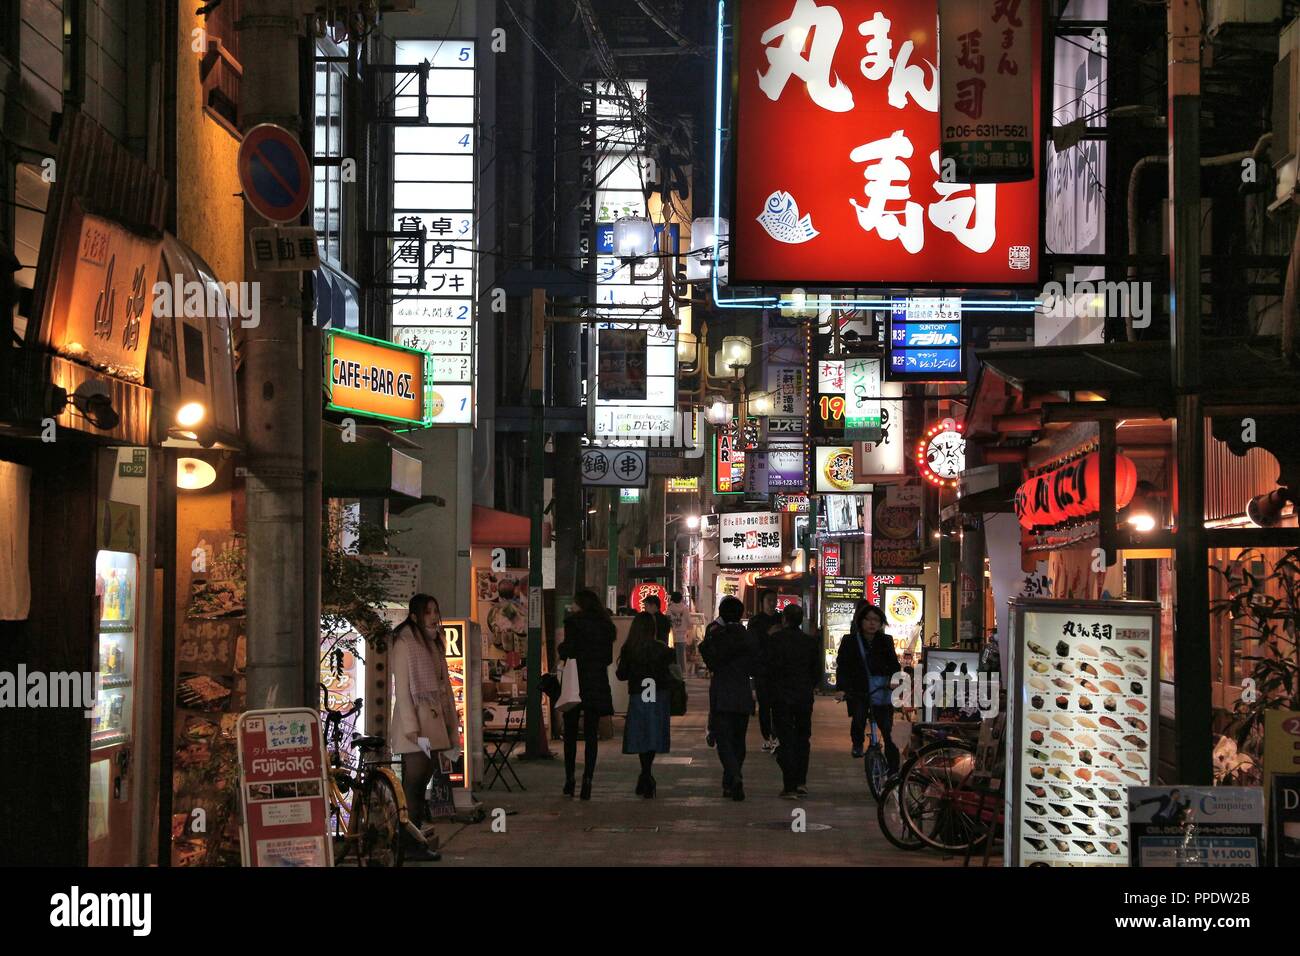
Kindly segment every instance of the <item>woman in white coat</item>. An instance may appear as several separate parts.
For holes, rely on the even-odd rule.
[[[393,681],[394,697],[390,743],[392,751],[401,757],[403,787],[411,819],[418,826],[423,824],[426,808],[425,794],[440,752],[459,746],[457,713],[445,655],[445,642],[438,603],[431,595],[417,594],[410,601],[408,618],[394,631],[389,663]],[[412,840],[407,849],[408,858],[422,849]]]

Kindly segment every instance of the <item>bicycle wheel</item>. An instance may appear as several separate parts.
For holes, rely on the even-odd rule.
[[[404,855],[403,830],[399,817],[397,796],[388,777],[381,774],[372,774],[369,778],[364,801],[354,801],[354,811],[358,817],[354,831],[358,836],[358,865],[378,867],[401,867]]]
[[[986,835],[985,829],[968,805],[971,792],[965,789],[965,783],[974,769],[974,750],[969,744],[954,739],[933,743],[922,749],[900,777],[900,786],[907,799],[899,801],[902,815],[913,835],[927,846],[949,854],[981,847]]]
[[[883,792],[877,807],[877,815],[878,825],[882,833],[891,844],[900,849],[910,851],[921,849],[925,844],[911,833],[902,814],[900,803],[904,792],[900,786],[900,778],[894,777],[886,781]],[[917,800],[917,794],[909,794],[908,799]]]
[[[890,777],[890,773],[885,755],[880,744],[873,742],[866,751],[864,757],[864,768],[869,790],[873,798],[879,803],[882,798],[886,784]]]

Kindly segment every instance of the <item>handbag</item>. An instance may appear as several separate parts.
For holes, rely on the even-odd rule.
[[[435,714],[433,707],[427,704],[417,706],[417,718],[419,729],[419,735],[428,739],[432,751],[436,753],[450,749],[453,745],[445,721]]]
[[[687,711],[688,701],[686,684],[681,670],[677,663],[673,662],[669,665],[667,670],[670,695],[670,716],[684,716]]]
[[[876,676],[872,675],[868,664],[866,651],[860,635],[856,635],[858,647],[867,678],[868,690],[867,698],[869,706],[884,706],[891,703],[890,686],[891,678],[887,676]]]
[[[560,693],[555,705],[557,710],[562,713],[566,712],[581,704],[580,681],[578,671],[578,664],[576,658],[570,658],[565,661],[560,680]]]

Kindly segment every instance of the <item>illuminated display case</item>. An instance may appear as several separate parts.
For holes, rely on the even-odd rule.
[[[92,748],[102,748],[123,742],[130,733],[134,663],[137,628],[137,559],[133,554],[100,550],[96,559],[96,592],[99,622],[98,669],[99,686],[92,723]]]

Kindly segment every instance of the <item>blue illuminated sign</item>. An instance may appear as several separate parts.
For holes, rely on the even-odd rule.
[[[891,309],[886,370],[886,379],[892,381],[932,382],[937,381],[964,381],[962,342],[961,301],[955,297],[943,298],[924,298],[896,301]]]

